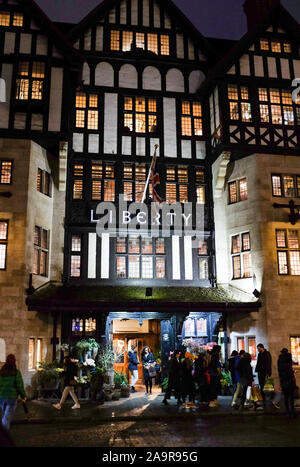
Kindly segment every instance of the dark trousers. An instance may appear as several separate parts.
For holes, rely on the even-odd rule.
[[[146,379],[145,380],[145,381],[146,390],[147,394],[149,389],[151,394],[152,390],[152,378],[148,378]]]
[[[247,393],[248,385],[244,385],[242,389],[241,402],[241,406],[243,406],[245,404],[246,398]]]
[[[180,383],[176,381],[169,380],[168,386],[165,393],[164,399],[170,399],[173,388],[175,392],[175,398],[179,401],[181,400],[180,385]]]
[[[294,388],[292,387],[288,387],[284,389],[283,388],[284,400],[287,414],[289,415],[293,415],[295,414],[294,403]]]
[[[192,381],[187,385],[185,385],[182,389],[181,394],[182,392],[182,398],[183,402],[185,402],[188,395],[189,399],[189,402],[194,402],[195,400],[195,389],[193,381]]]
[[[261,394],[263,398],[263,403],[265,403],[265,394],[263,390],[263,389],[265,385],[266,378],[266,374],[259,373],[258,376],[259,385],[261,390]]]
[[[219,376],[217,376],[211,375],[209,388],[210,390],[210,401],[216,400],[218,397],[219,387],[220,383]]]

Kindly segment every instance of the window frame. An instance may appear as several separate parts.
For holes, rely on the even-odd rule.
[[[278,127],[289,127],[294,128],[300,125],[300,105],[292,101],[292,92],[290,89],[286,89],[279,87],[258,87],[257,91],[259,108],[258,109],[259,121],[260,125],[270,125]],[[262,107],[268,108],[268,120],[262,120]],[[289,108],[293,115],[293,122],[287,121],[286,117],[289,113]],[[276,115],[275,110],[281,110],[276,114],[281,121],[277,123],[273,121]],[[283,102],[287,100],[287,94],[289,102]]]
[[[47,66],[46,62],[42,61],[32,60],[31,61],[25,60],[19,60],[17,63],[15,83],[15,89],[14,100],[19,103],[20,102],[32,102],[37,103],[45,101],[47,70]],[[37,70],[39,65],[43,65],[43,76],[33,76],[34,70],[34,65],[37,65]],[[24,90],[22,92],[22,81],[28,81],[28,86],[26,86],[27,97],[21,98],[20,96]],[[28,69],[27,74],[23,74],[27,71],[20,71],[20,64],[28,64]],[[34,90],[34,82],[41,83],[41,89]],[[41,94],[41,98],[33,97],[34,92]]]
[[[181,135],[181,139],[188,139],[197,140],[202,139],[205,135],[204,136],[203,113],[203,109],[202,105],[200,101],[185,99],[181,99],[180,117],[181,115],[180,121],[181,129],[180,127]],[[190,120],[190,125],[191,134],[184,134],[184,120]],[[201,134],[199,135],[196,134],[196,121],[201,122]],[[194,105],[200,106],[200,115],[195,114]],[[189,105],[189,113],[184,113],[184,107]]]
[[[10,159],[0,159],[0,185],[12,185],[13,183],[13,171],[14,161]],[[3,169],[3,164],[5,164],[8,163],[10,164],[10,182],[7,183],[3,182],[2,183]]]
[[[70,266],[69,273],[69,277],[72,279],[80,279],[82,276],[82,259],[83,239],[83,235],[80,233],[73,232],[71,235],[70,246],[70,260],[69,264]],[[72,275],[72,268],[73,270],[72,262],[73,258],[77,258],[79,257],[80,258],[79,263],[79,268],[78,267],[76,268],[80,270],[78,275]],[[80,245],[79,249],[73,249],[73,239],[74,239],[76,238],[80,239]]]
[[[109,30],[108,50],[111,52],[119,52],[124,53],[131,52],[138,52],[142,50],[147,53],[147,52],[151,52],[156,55],[166,57],[171,55],[171,38],[170,33],[166,32],[140,31],[129,30],[125,30],[113,28]],[[131,47],[124,50],[125,44],[125,40],[124,39],[126,34],[131,35],[132,37]],[[157,52],[153,51],[154,42],[151,46],[151,41],[149,36],[153,36],[156,38],[155,45]],[[163,44],[163,40],[164,36],[168,38],[168,45],[165,50],[165,45]],[[112,47],[113,41],[113,35],[115,35],[115,41],[116,47]],[[142,35],[142,33],[144,37],[138,38],[138,35]],[[163,51],[168,49],[168,53],[163,53]],[[139,47],[142,43],[145,47]]]
[[[52,178],[50,173],[45,170],[38,168],[37,171],[37,191],[49,197],[50,198],[52,198]],[[40,182],[40,190],[38,187],[38,177],[39,173],[41,175]],[[49,177],[48,191],[47,189],[46,191],[46,186],[47,186],[46,182],[46,178]]]
[[[272,173],[271,175],[272,195],[273,197],[280,198],[300,198],[300,175],[296,174],[276,173]],[[293,178],[293,187],[295,195],[296,196],[287,196],[285,193],[284,177],[289,177]],[[280,178],[280,194],[275,194],[275,189],[273,179],[273,178],[277,177]]]
[[[250,230],[245,232],[238,233],[230,236],[230,249],[232,273],[231,281],[247,279],[251,279],[253,276],[252,254],[251,237]],[[239,269],[240,273],[239,277],[235,277],[235,273],[236,269],[235,264],[235,259],[239,257]],[[245,275],[245,271],[248,269],[245,266],[245,256],[249,257],[249,275]],[[249,236],[249,248],[244,248],[244,238],[246,235]],[[238,244],[237,242],[238,247],[237,251],[234,251],[234,239],[238,239]]]
[[[245,124],[250,124],[254,122],[253,115],[253,107],[251,95],[252,91],[250,87],[238,84],[228,83],[227,86],[227,95],[229,115],[229,120],[232,122],[239,122]],[[250,118],[245,120],[244,115],[246,114],[246,110],[243,110],[244,104],[248,105],[248,112],[250,108]],[[233,112],[237,113],[236,114],[237,118],[232,118]],[[245,92],[247,93],[247,98],[244,98]],[[235,109],[232,108],[235,103]],[[236,94],[237,97],[232,97]]]
[[[34,250],[33,263],[33,275],[44,277],[49,277],[50,249],[50,230],[45,229],[39,226],[35,225],[34,230],[33,246]],[[41,273],[41,269],[42,265],[41,259],[42,253],[45,257],[45,273]],[[39,230],[38,239],[39,243],[35,243],[36,230]],[[47,247],[43,246],[43,236],[46,232],[46,243]],[[36,259],[36,251],[37,253],[37,263],[35,263]],[[36,268],[37,272],[34,272]]]
[[[101,127],[100,122],[101,113],[100,108],[101,97],[99,92],[97,91],[94,92],[85,90],[75,92],[75,104],[74,123],[74,127],[78,132],[83,131],[87,131],[90,133],[99,133]],[[97,127],[90,126],[90,119],[93,111],[97,117]],[[83,125],[77,125],[77,117],[80,111],[83,115]],[[84,95],[84,104],[80,105],[80,95]],[[96,98],[96,105],[91,105],[93,98]]]
[[[7,224],[6,225],[6,237],[2,239],[0,239],[0,245],[4,245],[5,247],[5,251],[4,264],[2,268],[0,264],[0,271],[6,271],[7,269],[7,260],[8,244],[9,226],[9,220],[5,219],[0,219],[0,224],[3,223]]]
[[[232,181],[228,181],[228,205],[231,205],[236,204],[240,202],[247,201],[248,199],[248,181],[247,177],[243,177]],[[246,183],[246,198],[242,199],[241,198],[241,183],[245,181]],[[235,185],[236,199],[236,201],[232,201],[230,187]]]
[[[275,229],[276,254],[277,258],[277,268],[279,276],[288,277],[286,276],[295,277],[300,277],[300,229],[291,229],[281,228],[279,229]],[[298,253],[299,259],[298,263],[299,265],[299,274],[292,274],[293,269],[291,265],[291,253]],[[289,241],[289,232],[293,232],[297,232],[298,242],[298,248],[291,248]],[[284,232],[285,236],[285,246],[279,246],[278,241],[278,232]],[[280,258],[281,255],[284,255],[286,259],[286,263],[281,263]],[[281,267],[286,267],[286,273],[281,272]]]

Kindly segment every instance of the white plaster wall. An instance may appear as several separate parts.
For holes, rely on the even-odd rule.
[[[172,92],[183,92],[185,91],[184,84],[184,78],[182,73],[179,69],[173,68],[167,72],[166,79],[166,90]]]
[[[160,72],[157,68],[150,66],[144,69],[142,78],[143,82],[143,89],[150,90],[156,90],[161,91],[162,88],[161,83],[161,76]]]
[[[173,98],[163,98],[164,118],[164,147],[165,157],[177,157],[176,121],[176,100]]]
[[[104,126],[104,153],[115,154],[117,153],[117,141],[118,119],[118,95],[113,93],[105,93],[105,103]]]
[[[54,66],[51,70],[50,100],[49,107],[49,116],[48,131],[60,131],[61,127],[62,98],[63,86],[63,68],[54,68]]]
[[[138,74],[136,68],[132,65],[128,64],[124,64],[120,69],[119,74],[119,87],[124,88],[129,88],[136,89],[138,86]]]
[[[113,68],[109,63],[105,62],[101,62],[96,66],[95,73],[95,85],[98,86],[104,86],[113,87],[114,85],[114,72]]]

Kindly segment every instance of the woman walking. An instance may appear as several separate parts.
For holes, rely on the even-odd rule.
[[[151,352],[149,347],[145,346],[142,351],[141,353],[143,368],[143,375],[146,388],[146,395],[148,395],[148,389],[150,392],[151,395],[152,393],[152,381],[154,370],[155,363],[153,354]]]
[[[56,404],[53,404],[53,407],[58,410],[60,410],[64,402],[69,394],[70,394],[75,404],[72,407],[72,409],[79,409],[80,405],[77,397],[74,390],[76,383],[75,377],[77,373],[77,369],[74,361],[72,361],[70,357],[66,356],[64,359],[64,390],[60,402]]]
[[[19,394],[22,400],[22,402],[26,403],[26,395],[22,376],[20,372],[16,367],[16,360],[14,354],[9,354],[6,359],[6,362],[0,371],[0,405],[2,413],[2,426],[8,431],[9,431],[12,419],[14,415],[16,408]]]
[[[208,367],[208,371],[210,375],[210,400],[209,407],[211,408],[218,407],[218,395],[220,392],[221,385],[220,382],[221,367],[220,358],[220,354],[221,348],[219,345],[215,345],[211,352],[211,359]]]
[[[182,388],[181,392],[182,396],[183,407],[195,407],[195,387],[193,375],[193,362],[190,357],[188,353],[186,353],[185,358],[182,363]],[[186,404],[186,398],[189,397],[189,403]]]
[[[287,351],[289,350],[285,348],[281,350],[281,352],[277,364],[281,387],[284,397],[285,405],[287,414],[289,418],[296,418],[297,416],[294,406],[294,396],[296,385],[295,375],[292,367],[293,363],[291,354]]]

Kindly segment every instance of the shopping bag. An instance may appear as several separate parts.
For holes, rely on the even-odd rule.
[[[263,400],[263,398],[261,394],[261,392],[258,386],[255,386],[251,388],[250,400],[251,400],[256,403],[257,402],[259,402]]]
[[[264,386],[263,391],[266,393],[274,392],[275,391],[274,386],[274,380],[271,378],[267,378]]]
[[[151,378],[156,376],[156,371],[154,367],[150,366],[148,370],[149,375]]]

